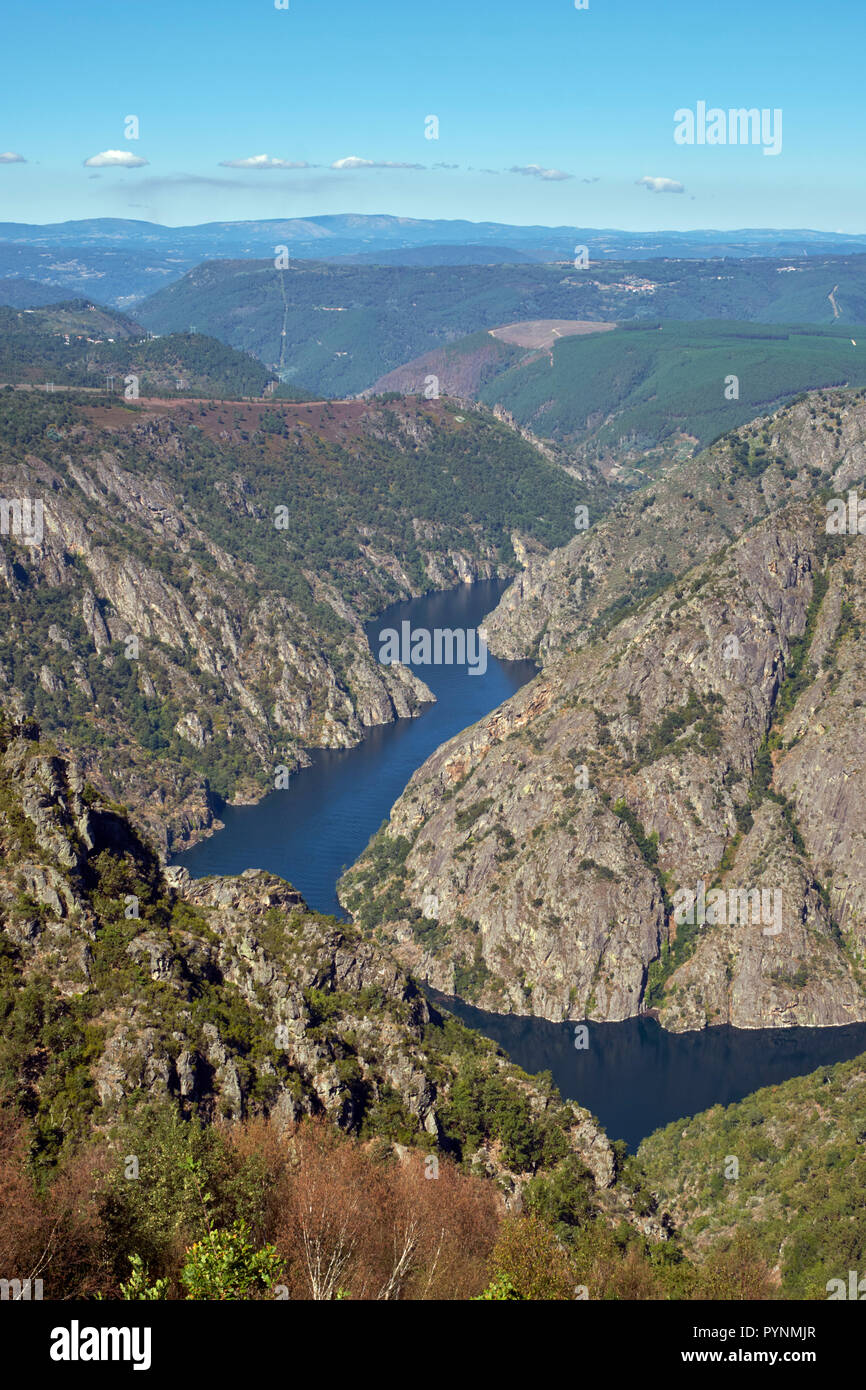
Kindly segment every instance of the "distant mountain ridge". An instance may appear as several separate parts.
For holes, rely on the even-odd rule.
[[[584,239],[592,256],[650,258],[660,255],[694,256],[792,254],[854,250],[866,251],[866,235],[805,229],[669,230],[637,232],[620,229],[477,222],[464,219],[425,219],[348,213],[299,218],[212,222],[175,227],[133,219],[95,218],[50,224],[0,223],[0,240],[31,245],[92,245],[193,248],[202,255],[243,251],[261,254],[260,238],[276,236],[293,238],[297,247],[313,246],[320,255],[324,243],[341,244],[339,255],[414,246],[454,244],[530,248],[543,255],[573,256],[573,238]]]
[[[206,259],[273,257],[277,245],[285,245],[292,259],[339,259],[352,256],[379,263],[440,264],[477,264],[485,254],[487,263],[572,261],[577,246],[586,246],[591,261],[775,256],[789,258],[866,252],[866,235],[799,229],[759,229],[633,232],[608,228],[521,226],[498,223],[349,213],[298,218],[218,222],[176,227],[130,219],[96,218],[49,224],[0,222],[0,301],[3,278],[28,279],[57,286],[67,293],[87,294],[115,307],[128,308]]]

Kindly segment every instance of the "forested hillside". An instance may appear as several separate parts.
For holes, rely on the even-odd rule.
[[[757,322],[833,324],[866,322],[866,264],[861,256],[814,256],[787,266],[765,259],[703,262],[662,260],[590,263],[586,270],[570,265],[385,267],[292,261],[286,270],[275,269],[275,261],[207,261],[136,307],[136,316],[147,327],[160,333],[187,332],[193,327],[256,356],[287,379],[328,396],[360,393],[402,364],[468,334],[523,319],[658,320],[724,319]]]
[[[489,405],[501,404],[522,424],[577,451],[579,457],[605,461],[620,470],[633,463],[652,468],[654,450],[668,457],[680,442],[688,450],[706,445],[719,436],[807,389],[866,385],[866,328],[765,325],[712,321],[687,323],[621,324],[616,333],[562,338],[549,353],[524,355],[524,362],[507,367],[472,393]]]
[[[840,1279],[848,1292],[848,1271],[866,1267],[866,1228],[863,1199],[866,1170],[866,1059],[859,1058],[760,1090],[736,1105],[714,1108],[692,1118],[677,1121],[644,1140],[638,1155],[650,1184],[672,1212],[689,1250],[698,1253],[711,1249],[715,1241],[738,1230],[749,1230],[764,1259],[779,1269],[782,1294],[789,1298],[827,1298],[829,1280]]]
[[[506,413],[519,425],[555,442],[570,463],[598,468],[624,482],[639,483],[662,464],[684,459],[728,430],[811,388],[866,385],[866,327],[764,325],[717,320],[692,322],[626,321],[598,332],[567,332],[587,325],[549,320],[502,330],[513,336],[523,327],[526,347],[488,332],[469,335],[410,362],[381,378],[374,389],[422,393],[434,377],[442,394],[481,402]]]
[[[179,333],[152,340],[138,323],[124,315],[85,300],[74,300],[35,309],[0,308],[0,382],[113,389],[122,395],[127,375],[135,375],[140,396],[173,394],[215,396],[261,396],[272,376],[257,360],[205,335]]]

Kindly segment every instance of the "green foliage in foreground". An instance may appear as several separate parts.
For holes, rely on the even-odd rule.
[[[227,1230],[211,1230],[186,1252],[186,1260],[180,1278],[190,1300],[216,1300],[249,1298],[255,1291],[268,1292],[278,1280],[282,1264],[272,1245],[257,1249],[250,1237],[246,1222],[240,1220]]]

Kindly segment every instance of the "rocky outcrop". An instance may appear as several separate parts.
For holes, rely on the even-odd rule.
[[[71,763],[39,741],[36,728],[1,720],[0,731],[0,1001],[6,1026],[0,1044],[0,1079],[51,1146],[108,1126],[135,1107],[168,1105],[206,1121],[268,1113],[287,1126],[305,1114],[322,1114],[347,1131],[449,1152],[498,1181],[513,1203],[532,1174],[573,1153],[587,1169],[596,1209],[659,1238],[667,1234],[660,1220],[619,1176],[616,1152],[587,1110],[562,1100],[544,1078],[533,1079],[511,1065],[495,1046],[430,1005],[394,957],[350,925],[311,913],[291,885],[260,871],[192,882],[184,869],[164,870],[119,810],[106,804]],[[511,1158],[500,1133],[489,1130],[467,1148],[455,1103],[459,1086],[492,1085],[536,1155],[527,1161]]]
[[[342,902],[420,977],[489,1009],[563,1019],[619,1020],[653,1006],[669,1029],[682,1030],[723,1022],[743,1027],[838,1024],[866,1019],[865,849],[861,830],[866,753],[857,735],[866,693],[864,634],[857,617],[866,598],[866,569],[860,536],[832,537],[826,531],[827,509],[815,495],[817,477],[842,493],[866,472],[866,408],[858,395],[810,399],[717,445],[688,471],[636,497],[580,540],[529,567],[488,625],[491,643],[511,655],[540,652],[544,671],[503,707],[441,748],[416,773],[382,831],[341,885]],[[712,913],[697,905],[715,889]]]
[[[622,610],[647,597],[693,565],[715,554],[767,514],[795,500],[809,501],[821,485],[843,492],[866,472],[866,408],[861,393],[820,392],[804,397],[765,420],[737,431],[616,506],[590,529],[579,530],[568,544],[544,556],[532,557],[486,622],[489,648],[500,656],[515,659],[538,654],[543,661],[557,651],[578,648],[599,631],[609,630]]]

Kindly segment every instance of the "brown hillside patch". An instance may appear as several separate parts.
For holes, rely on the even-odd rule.
[[[616,323],[601,321],[558,320],[549,319],[518,322],[488,330],[492,336],[519,346],[532,349],[551,348],[559,338],[577,335],[584,335],[610,331],[616,327]]]

